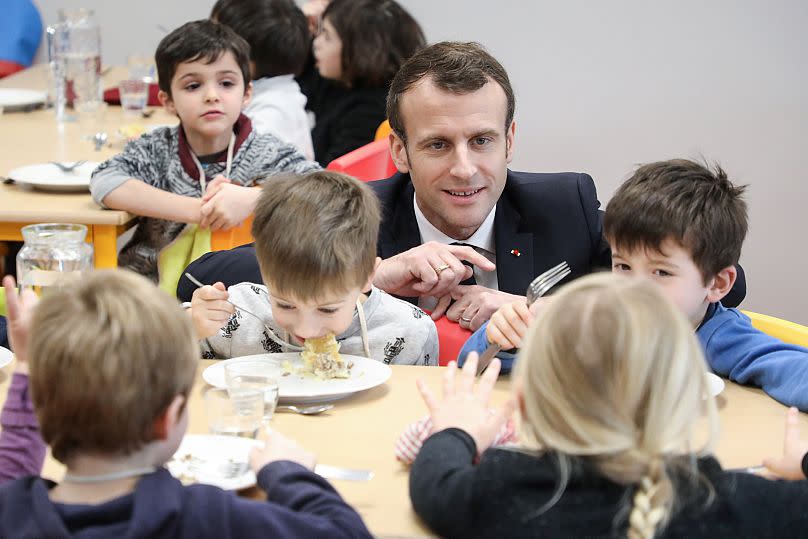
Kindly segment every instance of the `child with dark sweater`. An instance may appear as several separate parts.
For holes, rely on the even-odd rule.
[[[312,472],[315,456],[273,431],[262,448],[255,448],[249,458],[259,486],[268,493],[267,503],[244,499],[215,487],[203,485],[184,486],[163,467],[179,446],[188,424],[188,399],[197,371],[197,346],[190,323],[174,300],[143,278],[125,271],[99,272],[70,287],[51,293],[36,306],[28,330],[26,308],[16,312],[11,304],[16,302],[12,279],[5,280],[10,314],[18,318],[11,325],[19,362],[30,358],[30,386],[44,441],[50,445],[53,456],[68,468],[62,481],[57,484],[34,475],[19,478],[0,488],[0,536],[26,538],[53,537],[319,537],[371,537],[357,513],[348,506],[325,480]],[[3,460],[8,467],[6,477],[32,471],[30,467]],[[16,408],[30,417],[30,404]],[[133,319],[132,313],[149,313]],[[4,424],[3,437],[10,435]],[[8,403],[19,402],[15,395]]]

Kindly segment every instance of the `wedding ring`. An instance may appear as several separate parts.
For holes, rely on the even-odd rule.
[[[472,319],[471,318],[461,317],[460,316],[460,320],[467,323],[470,323]]]
[[[437,275],[438,273],[438,276],[441,272],[451,267],[450,266],[449,264],[443,264],[443,265],[436,267],[433,268]]]

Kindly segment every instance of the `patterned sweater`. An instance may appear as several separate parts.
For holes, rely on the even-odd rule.
[[[102,163],[93,173],[90,186],[93,198],[100,206],[108,194],[130,179],[136,179],[163,190],[190,197],[202,197],[202,191],[199,174],[183,132],[178,127],[156,129],[128,143],[123,152]],[[249,186],[261,184],[270,176],[283,172],[303,173],[320,168],[317,164],[309,161],[293,146],[283,142],[272,134],[258,134],[253,131],[249,119],[242,115],[233,128],[237,137],[229,179],[235,184]],[[119,256],[119,266],[131,269],[154,280],[158,280],[157,260],[160,251],[178,237],[185,224],[156,218],[140,217],[133,237],[123,248]],[[209,181],[226,170],[224,161],[208,164],[204,174]]]
[[[438,365],[438,340],[436,327],[430,317],[419,308],[373,287],[363,306],[368,332],[369,347],[372,358],[388,364]],[[229,287],[228,291],[232,302],[259,316],[262,320],[237,310],[219,333],[201,342],[204,359],[221,359],[256,354],[295,351],[301,349],[275,340],[266,330],[264,323],[279,337],[285,338],[285,332],[274,320],[266,289],[263,285],[243,283]],[[337,337],[341,353],[365,357],[358,312],[354,312],[353,320],[348,328]]]

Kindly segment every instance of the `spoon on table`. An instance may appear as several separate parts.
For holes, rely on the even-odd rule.
[[[324,404],[320,405],[301,406],[289,405],[278,405],[275,411],[292,412],[304,415],[315,415],[333,409],[334,405],[332,404]]]

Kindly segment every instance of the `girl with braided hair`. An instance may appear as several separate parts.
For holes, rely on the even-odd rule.
[[[645,539],[683,537],[808,537],[808,482],[770,481],[754,475],[725,472],[709,451],[717,432],[716,403],[708,394],[705,360],[690,325],[653,283],[611,274],[587,275],[562,289],[542,310],[528,332],[515,373],[513,397],[500,409],[489,410],[488,399],[500,367],[496,359],[475,385],[476,357],[468,360],[459,374],[452,363],[445,378],[443,399],[437,399],[425,385],[418,383],[434,424],[434,433],[423,445],[411,469],[410,494],[415,510],[436,533],[445,537],[584,537]],[[517,407],[521,414],[519,446],[489,448],[502,425]]]

